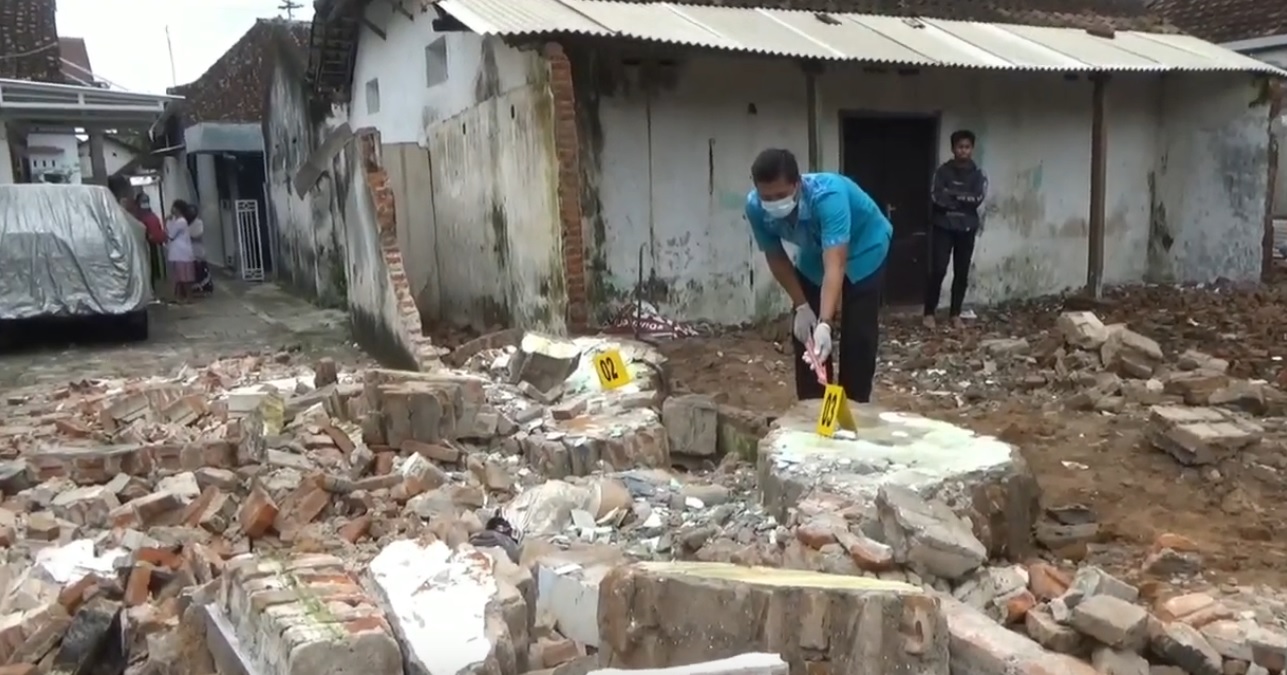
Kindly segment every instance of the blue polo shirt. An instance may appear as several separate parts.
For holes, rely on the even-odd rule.
[[[834,173],[809,173],[802,176],[795,223],[766,215],[755,189],[748,194],[745,212],[755,240],[760,250],[767,253],[782,250],[782,241],[789,241],[800,248],[795,265],[803,276],[820,287],[824,278],[823,249],[848,244],[846,276],[853,283],[866,279],[883,265],[887,256],[892,235],[892,225],[870,196],[848,177]]]

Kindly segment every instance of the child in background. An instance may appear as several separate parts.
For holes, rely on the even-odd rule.
[[[195,280],[195,261],[188,220],[183,215],[189,206],[181,200],[175,200],[171,210],[171,217],[166,224],[167,243],[166,252],[170,278],[174,285],[175,298],[181,303],[186,302],[190,296],[191,287]]]

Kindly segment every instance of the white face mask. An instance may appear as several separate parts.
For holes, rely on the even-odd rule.
[[[771,201],[762,201],[761,206],[769,216],[775,219],[783,219],[790,215],[796,207],[797,201],[796,195],[793,195],[779,200]]]

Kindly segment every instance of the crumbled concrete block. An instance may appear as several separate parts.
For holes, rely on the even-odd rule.
[[[80,525],[95,527],[102,527],[108,523],[111,512],[121,505],[115,494],[104,486],[85,486],[71,489],[56,495],[51,505],[51,510],[58,517]]]
[[[518,350],[510,357],[509,368],[510,383],[515,384],[526,382],[539,392],[548,392],[560,386],[577,370],[583,350],[572,340],[533,332],[523,335]]]
[[[528,462],[540,473],[548,478],[589,475],[600,470],[625,470],[635,468],[668,468],[671,464],[668,434],[657,413],[650,409],[615,410],[609,409],[584,414],[567,420],[556,420],[547,424],[547,433],[528,436],[520,441],[523,452]]]
[[[1108,646],[1123,649],[1139,650],[1147,640],[1148,613],[1143,608],[1121,599],[1108,595],[1096,595],[1083,600],[1072,610],[1071,625],[1084,634]]]
[[[772,651],[789,654],[812,653],[814,662],[829,663],[833,672],[857,672],[870,664],[879,664],[881,672],[911,672],[944,675],[948,672],[948,636],[938,599],[914,586],[857,577],[715,563],[659,562],[617,567],[602,580],[599,599],[600,659],[604,666],[639,669],[718,658],[731,653]],[[805,675],[806,663],[792,662],[791,675]]]
[[[1218,410],[1210,408],[1185,408],[1173,406],[1153,406],[1150,410],[1150,421],[1145,433],[1153,445],[1170,454],[1178,461],[1187,465],[1203,465],[1216,462],[1258,441],[1263,434],[1263,429],[1251,422],[1231,418]]]
[[[1203,636],[1199,630],[1182,622],[1163,622],[1154,620],[1149,623],[1148,631],[1150,650],[1165,662],[1176,666],[1193,675],[1222,675],[1222,659],[1220,655]]]
[[[1055,620],[1048,608],[1038,606],[1025,614],[1025,628],[1028,636],[1045,648],[1055,652],[1069,654],[1077,653],[1081,650],[1084,642],[1083,636],[1073,628],[1061,624]]]
[[[892,547],[896,561],[908,565],[919,574],[951,580],[959,579],[982,565],[987,560],[987,550],[972,533],[971,529],[944,504],[932,500],[926,501],[910,490],[899,486],[889,485],[881,487],[875,502],[886,541]]]
[[[1068,345],[1081,349],[1098,349],[1106,342],[1109,336],[1109,330],[1094,313],[1087,311],[1072,311],[1062,313],[1057,320],[1056,326]]]
[[[714,401],[708,396],[697,394],[687,394],[667,398],[662,405],[662,422],[666,428],[672,453],[693,456],[707,456],[716,455],[718,448],[718,408]]]
[[[866,406],[853,406],[857,431],[827,439],[815,433],[820,401],[800,401],[778,418],[757,446],[758,485],[767,511],[784,523],[790,512],[816,495],[838,501],[837,508],[850,509],[874,520],[877,493],[882,485],[902,486],[950,504],[956,514],[970,523],[974,536],[983,544],[991,558],[1026,559],[1033,551],[1033,528],[1040,513],[1036,480],[1019,450],[997,439],[976,434],[966,428],[912,414],[893,413]]]
[[[999,624],[983,613],[949,597],[941,596],[942,606],[950,636],[951,673],[1058,673],[1064,675],[1097,675],[1094,667],[1072,656],[1048,651],[1032,640]]]
[[[1097,671],[1103,675],[1150,675],[1150,667],[1149,662],[1137,653],[1108,647],[1098,647],[1092,654],[1091,662]]]
[[[1101,348],[1101,355],[1104,367],[1127,377],[1146,379],[1152,376],[1155,371],[1164,361],[1163,352],[1156,341],[1125,328],[1122,328],[1111,332]]]
[[[1099,595],[1105,595],[1117,598],[1129,603],[1135,603],[1139,596],[1139,590],[1134,586],[1121,580],[1094,566],[1086,566],[1078,569],[1064,595],[1066,599],[1076,598],[1068,603],[1072,606],[1083,599]]]

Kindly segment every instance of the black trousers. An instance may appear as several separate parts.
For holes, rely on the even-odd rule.
[[[828,381],[837,383],[843,387],[849,400],[860,403],[870,402],[876,365],[879,339],[879,319],[885,270],[883,265],[875,273],[855,283],[845,278],[842,291],[839,334],[834,336],[833,357],[838,357],[840,365],[839,376],[835,376],[834,359],[829,359],[826,365]],[[803,359],[806,346],[793,337],[796,391],[799,400],[822,398],[825,388],[818,381],[815,373]],[[803,276],[797,270],[796,274],[808,303],[815,312],[819,312],[821,289]]]
[[[955,317],[961,314],[963,303],[968,286],[968,277],[977,235],[976,230],[960,231],[931,226],[930,231],[930,249],[928,279],[923,313],[927,316],[933,315],[939,303],[942,285],[945,279],[950,259],[953,269],[953,279],[950,297],[950,316]]]

